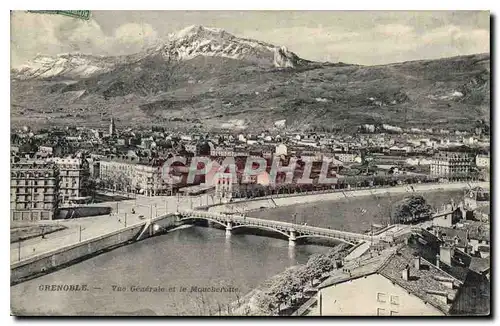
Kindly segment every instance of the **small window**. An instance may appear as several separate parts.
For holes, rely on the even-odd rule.
[[[399,305],[399,297],[397,296],[391,296],[391,304],[394,305]]]
[[[377,301],[383,303],[387,302],[386,301],[386,294],[384,293],[378,293],[377,296]]]
[[[390,311],[390,315],[393,316],[399,315],[398,314],[398,312],[396,311]]]
[[[381,308],[377,308],[377,315],[380,316],[385,316],[386,314],[386,313],[385,309]]]

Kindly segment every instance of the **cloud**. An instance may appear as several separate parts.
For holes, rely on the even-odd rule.
[[[245,36],[265,41],[270,40],[269,42],[280,42],[291,40],[309,40],[310,42],[319,43],[326,41],[330,42],[335,41],[342,41],[357,37],[361,34],[357,32],[353,31],[321,26],[315,27],[304,27],[298,26],[296,27],[278,28],[270,30],[248,30],[243,32]]]
[[[57,23],[46,15],[30,14],[22,12],[13,12],[11,15],[11,58],[13,66],[27,59],[32,57],[40,52],[49,53],[60,52],[63,46],[60,42],[57,36],[55,27]]]
[[[101,50],[106,51],[108,47],[112,45],[110,42],[111,40],[106,36],[97,22],[93,20],[86,21],[80,20],[74,20],[71,25],[67,23],[57,26],[59,41],[63,44],[67,44],[72,50],[82,52],[90,52],[90,53]]]
[[[300,56],[307,59],[323,61],[338,61],[338,58],[334,52],[330,53],[324,53],[331,46],[340,46],[354,42],[360,37],[362,37],[362,33],[356,31],[334,27],[326,26],[309,27],[299,26],[291,27],[277,28],[269,30],[246,30],[241,34],[246,37],[268,42],[275,45],[285,45],[292,51],[296,53]],[[323,55],[318,55],[318,52],[323,53]]]
[[[430,31],[422,36],[422,42],[427,45],[440,44],[445,44],[451,47],[455,47],[461,50],[465,50],[469,51],[471,50],[479,52],[489,52],[490,34],[488,30],[482,29],[475,29],[467,30],[455,25],[447,25]]]
[[[431,59],[444,57],[478,53],[489,52],[489,30],[453,25],[453,24],[441,26],[430,30],[418,33],[415,29],[410,26],[396,24],[378,25],[371,31],[364,33],[358,37],[342,44],[331,43],[327,46],[327,50],[335,53],[341,61],[365,64],[380,64],[403,61],[423,59]]]
[[[489,52],[489,34],[488,30],[465,26],[465,27],[450,24],[427,30],[418,30],[413,26],[402,23],[377,24],[372,28],[352,28],[319,25],[315,27],[296,26],[265,30],[248,30],[241,33],[247,37],[254,38],[278,45],[286,45],[290,50],[307,59],[332,62],[339,61],[351,63],[370,64],[380,64],[428,58],[435,58],[483,52]]]
[[[148,24],[144,24],[128,23],[122,25],[115,30],[113,39],[115,43],[115,47],[126,47],[129,53],[131,51],[135,52],[151,46],[158,42],[158,34],[154,28]]]
[[[11,15],[11,63],[13,67],[24,63],[39,54],[45,54],[52,55],[57,53],[72,52],[111,55],[128,54],[140,51],[155,44],[158,40],[158,34],[150,24],[125,23],[119,26],[110,35],[106,35],[99,24],[93,18],[87,21],[58,15],[39,14],[16,11]]]
[[[374,28],[375,32],[388,36],[392,37],[395,36],[412,36],[414,32],[414,28],[410,26],[401,24],[386,24],[382,25],[378,25]]]

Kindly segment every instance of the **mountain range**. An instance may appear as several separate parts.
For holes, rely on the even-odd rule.
[[[165,43],[140,53],[124,56],[99,56],[76,53],[36,57],[25,65],[11,69],[11,124],[39,126],[72,124],[104,127],[113,115],[118,126],[161,125],[169,128],[232,129],[271,129],[275,120],[287,119],[287,127],[298,130],[312,129],[317,130],[351,129],[360,124],[369,123],[384,123],[408,126],[466,128],[473,120],[489,120],[490,92],[490,54],[479,54],[432,60],[425,60],[374,66],[364,66],[352,64],[315,62],[303,59],[286,48],[255,40],[239,38],[221,29],[198,26],[191,26],[169,36]]]

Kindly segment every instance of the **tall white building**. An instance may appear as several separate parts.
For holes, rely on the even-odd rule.
[[[73,199],[76,200],[90,195],[88,187],[89,187],[90,167],[88,161],[84,158],[71,158],[73,157],[63,158],[58,157],[54,158],[49,158],[48,161],[53,162],[59,167],[59,198],[62,204],[69,202]]]
[[[218,199],[222,202],[228,202],[231,200],[232,196],[232,186],[233,181],[231,173],[217,173],[214,178],[215,188],[215,194],[217,198]]]
[[[276,146],[275,150],[275,154],[276,156],[285,155],[286,157],[287,153],[287,146],[284,144],[280,144]]]
[[[490,166],[490,155],[488,152],[488,155],[481,155],[481,154],[476,156],[476,166],[479,167],[489,168]]]
[[[433,176],[439,176],[446,177],[456,175],[462,175],[470,173],[473,160],[473,157],[469,153],[451,152],[440,152],[431,160],[430,169],[430,174]]]
[[[109,129],[109,134],[110,136],[114,136],[116,132],[115,122],[114,121],[114,117],[112,117],[110,122]]]
[[[10,190],[11,198],[10,202],[11,210],[11,221],[31,221],[50,220],[54,219],[58,209],[59,177],[59,170],[55,164],[45,161],[25,160],[11,163],[11,180]]]

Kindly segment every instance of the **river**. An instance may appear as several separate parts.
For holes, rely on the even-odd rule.
[[[264,209],[250,212],[248,216],[302,224],[307,223],[308,225],[354,232],[365,232],[370,230],[371,224],[387,225],[390,221],[389,220],[394,203],[410,195],[406,193],[404,194],[380,195],[373,195],[354,198],[348,198],[332,201],[322,201],[303,204],[278,207],[270,209]],[[430,191],[423,193],[416,193],[416,195],[423,196],[427,203],[436,209],[441,207],[441,205],[446,204],[452,199],[457,203],[463,198],[464,192],[461,190],[445,191]]]
[[[293,265],[306,262],[310,254],[326,252],[330,248],[313,245],[299,245],[294,248],[289,248],[288,241],[261,236],[242,234],[234,234],[227,238],[224,230],[201,227],[189,227],[113,250],[58,271],[11,287],[11,305],[13,313],[43,315],[92,315],[96,314],[145,315],[219,315],[219,308],[223,313],[229,303],[236,301],[268,278]],[[39,290],[40,285],[75,284],[88,284],[89,292],[52,292]],[[192,286],[207,287],[216,287],[235,292],[191,292]],[[148,287],[164,287],[165,292],[131,292],[131,287]],[[119,287],[126,287],[127,291],[113,291],[112,285]],[[186,287],[186,292],[180,292],[182,287]]]

